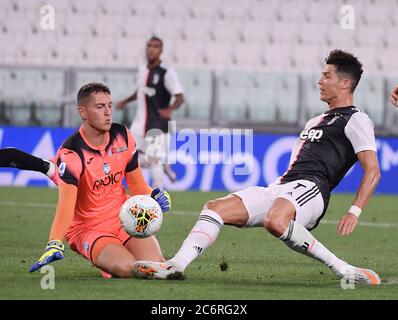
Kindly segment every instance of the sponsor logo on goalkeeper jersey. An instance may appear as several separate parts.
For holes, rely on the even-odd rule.
[[[105,186],[113,185],[117,183],[121,180],[122,176],[122,171],[120,171],[114,174],[109,174],[105,177],[95,180],[93,185],[92,190],[98,190],[102,187],[107,187]]]
[[[114,154],[120,153],[128,150],[128,147],[126,146],[122,146],[124,147],[115,148],[117,147],[112,147],[109,151],[109,155],[112,156]]]

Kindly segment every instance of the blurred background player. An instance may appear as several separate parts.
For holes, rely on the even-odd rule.
[[[395,85],[391,91],[390,98],[391,102],[394,106],[398,106],[398,84],[396,87]]]
[[[256,186],[245,189],[206,203],[194,227],[175,256],[166,263],[136,262],[135,269],[140,276],[154,278],[165,276],[164,270],[171,265],[182,271],[215,241],[224,224],[240,227],[251,227],[262,226],[273,235],[281,240],[290,248],[321,262],[332,270],[337,276],[348,279],[353,279],[357,283],[376,285],[380,283],[380,278],[374,271],[355,267],[338,258],[318,241],[309,231],[317,226],[326,212],[331,192],[339,183],[351,167],[359,160],[364,171],[362,179],[352,206],[341,219],[337,229],[338,234],[343,235],[351,234],[357,225],[360,213],[372,196],[380,177],[373,123],[367,115],[353,106],[353,94],[363,72],[361,63],[352,54],[339,50],[333,50],[325,60],[326,64],[319,81],[320,99],[328,104],[329,110],[307,122],[291,154],[290,166],[283,176],[267,188]]]
[[[169,136],[169,132],[168,123],[172,116],[173,111],[180,107],[184,101],[183,90],[177,75],[175,71],[162,63],[160,59],[163,49],[163,41],[159,38],[154,36],[149,39],[146,48],[146,54],[147,64],[140,66],[137,77],[138,81],[138,88],[132,95],[121,101],[116,105],[118,109],[124,109],[129,102],[137,100],[138,106],[136,114],[131,126],[130,130],[136,139],[139,152],[139,161],[142,166],[149,168],[153,187],[158,187],[163,188],[164,172],[173,183],[177,178],[171,167],[167,162],[167,156]],[[174,95],[174,102],[170,104]]]
[[[138,156],[134,139],[126,127],[112,122],[112,103],[110,91],[106,86],[100,83],[90,83],[80,88],[77,97],[78,110],[83,122],[80,128],[67,138],[57,152],[54,161],[57,165],[59,198],[47,246],[44,253],[37,262],[32,265],[30,272],[36,271],[46,264],[64,257],[63,238],[67,240],[71,248],[107,274],[118,277],[132,277],[133,264],[135,260],[145,258],[160,261],[164,261],[158,242],[154,236],[142,239],[133,238],[124,232],[119,220],[119,211],[127,196],[122,184],[123,177],[125,178],[131,195],[142,194],[150,194],[160,205],[164,213],[170,209],[170,197],[166,192],[150,188],[144,180],[138,161]]]

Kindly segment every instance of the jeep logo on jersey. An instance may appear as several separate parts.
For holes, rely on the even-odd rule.
[[[105,163],[103,165],[103,172],[107,175],[109,174],[111,169],[109,164]]]
[[[101,188],[103,186],[105,187],[109,185],[112,185],[119,182],[121,178],[122,174],[122,172],[120,171],[115,174],[111,174],[103,178],[95,180],[93,186],[92,190],[97,190]]]
[[[323,135],[323,130],[320,130],[312,129],[309,131],[306,129],[304,129],[300,134],[300,139],[303,140],[310,140],[311,142],[315,142],[313,141],[316,140],[318,141]]]

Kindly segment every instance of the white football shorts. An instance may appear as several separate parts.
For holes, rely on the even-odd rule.
[[[298,180],[283,184],[273,184],[267,187],[254,186],[232,193],[241,198],[249,214],[249,218],[246,227],[252,227],[263,226],[263,222],[271,207],[277,198],[283,198],[288,200],[294,205],[296,212],[295,221],[301,224],[309,230],[315,227],[322,215],[324,208],[324,202],[318,186],[313,182],[306,180]]]

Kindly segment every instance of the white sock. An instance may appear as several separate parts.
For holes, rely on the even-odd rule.
[[[176,255],[167,262],[173,265],[179,270],[184,271],[188,265],[209,247],[214,243],[224,223],[221,217],[214,211],[207,209],[203,209],[200,215],[197,222],[183,243]]]
[[[46,175],[50,178],[52,178],[54,176],[56,169],[55,163],[51,161],[44,159],[42,160],[48,163],[49,163],[49,168],[47,172],[46,171]]]
[[[331,269],[334,273],[341,277],[347,275],[352,269],[352,267],[344,261],[338,258],[324,246],[314,238],[312,234],[303,226],[295,221],[291,220],[288,227],[280,238],[287,246],[296,251],[311,257],[321,262]]]

